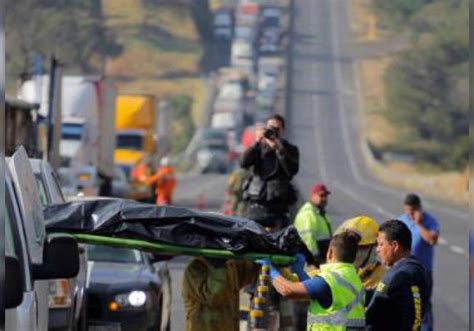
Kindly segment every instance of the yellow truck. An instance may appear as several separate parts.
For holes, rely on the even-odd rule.
[[[153,95],[143,94],[118,94],[116,101],[116,115],[115,119],[116,137],[116,146],[114,154],[114,163],[124,170],[131,183],[132,191],[130,198],[138,200],[148,201],[152,201],[154,197],[154,191],[152,187],[143,183],[134,175],[138,165],[144,161],[147,165],[145,173],[148,175],[154,170],[154,163],[157,150],[157,126],[158,120],[156,104],[156,100]]]

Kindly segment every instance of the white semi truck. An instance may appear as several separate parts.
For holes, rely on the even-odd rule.
[[[54,130],[60,130],[59,152],[61,159],[61,166],[71,168],[76,174],[78,187],[87,195],[109,195],[114,172],[115,126],[115,105],[116,91],[112,83],[100,76],[78,76],[63,76],[61,80],[61,89],[60,93],[61,101],[61,128],[53,127]],[[25,81],[20,88],[18,97],[25,100],[40,105],[39,111],[46,119],[48,111],[47,104],[49,80],[48,76],[41,77]]]

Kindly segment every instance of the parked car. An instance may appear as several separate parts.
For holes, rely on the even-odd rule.
[[[213,111],[214,113],[225,112],[230,112],[235,111],[240,112],[244,111],[245,105],[244,101],[241,99],[228,99],[217,97],[215,101],[214,100]]]
[[[245,59],[237,59],[233,60],[232,65],[233,68],[237,70],[250,77],[254,76],[255,72],[255,64],[253,60],[254,59],[247,59],[243,58]]]
[[[261,75],[259,78],[258,85],[258,89],[259,91],[268,90],[273,90],[277,89],[277,77],[272,75]]]
[[[276,101],[277,97],[277,91],[274,89],[267,89],[269,90],[264,90],[259,92],[256,99],[257,105],[262,108],[272,108],[274,105]]]
[[[258,49],[260,55],[270,55],[275,53],[280,50],[280,33],[278,29],[272,28],[266,28],[262,33],[259,39],[259,44]]]
[[[232,43],[231,52],[231,63],[233,66],[241,60],[248,60],[253,61],[254,59],[254,49],[252,44],[246,42],[240,41],[235,41]]]
[[[66,279],[59,279],[51,280],[49,284],[49,330],[87,330],[86,303],[87,261],[87,257],[83,245],[79,245],[79,261],[80,267],[77,277]],[[47,161],[39,159],[29,159],[30,163],[35,179],[38,191],[40,201],[42,206],[66,202],[66,201],[60,186],[59,180],[51,166]]]
[[[228,162],[229,152],[228,147],[223,145],[221,146],[212,146],[202,147],[198,150],[196,155],[197,163],[198,168],[201,173],[220,173],[222,174],[227,173],[228,167]]]
[[[270,7],[263,8],[260,12],[260,27],[261,29],[272,28],[276,28],[280,29],[281,25],[281,20],[283,13],[281,8],[277,7],[273,7],[269,6]]]
[[[81,166],[76,173],[76,178],[78,191],[82,192],[85,196],[98,196],[100,191],[101,181],[98,173],[96,168],[92,166]]]
[[[240,83],[236,82],[232,83],[230,82],[225,84],[221,87],[217,97],[219,99],[227,99],[238,100],[243,98],[244,96],[244,91],[242,86]]]
[[[220,112],[212,114],[211,123],[211,127],[217,129],[224,129],[228,130],[233,129],[240,129],[243,125],[243,113],[238,111],[229,111],[227,112]]]
[[[248,43],[253,45],[256,43],[257,39],[257,33],[256,29],[248,26],[238,26],[235,28],[234,35],[234,40],[236,41],[240,41]]]
[[[88,292],[88,315],[93,326],[99,330],[99,326],[108,330],[119,330],[123,331],[132,330],[170,330],[170,308],[171,289],[169,272],[165,262],[154,263],[149,254],[137,250],[94,245],[87,245],[90,273]]]
[[[64,167],[60,167],[62,168],[59,168],[57,173],[59,181],[60,186],[65,198],[67,199],[69,197],[74,196],[78,194],[77,183],[77,179],[73,169]]]
[[[114,175],[112,183],[112,188],[111,195],[112,197],[125,198],[129,198],[132,191],[131,187],[124,170],[118,166],[115,166],[114,173]]]
[[[4,206],[5,226],[5,302],[5,330],[48,331],[48,326],[49,300],[48,289],[49,281],[53,279],[77,277],[79,269],[79,248],[76,240],[70,236],[64,235],[46,235],[44,220],[34,176],[25,149],[21,146],[10,158],[6,158],[7,166],[5,170],[5,202]]]
[[[213,27],[214,29],[214,36],[215,40],[228,42],[232,40],[233,34],[234,19],[231,9],[221,8],[214,13]]]

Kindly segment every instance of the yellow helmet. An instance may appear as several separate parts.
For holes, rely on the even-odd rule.
[[[371,245],[376,243],[377,235],[379,227],[375,220],[370,217],[366,216],[357,216],[359,217],[352,218],[345,221],[339,226],[335,232],[337,234],[349,230],[353,231],[360,235],[361,239],[358,245]]]

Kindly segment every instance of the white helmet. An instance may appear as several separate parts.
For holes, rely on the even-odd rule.
[[[169,166],[170,164],[170,158],[166,156],[162,158],[160,162],[160,165],[163,166]]]

